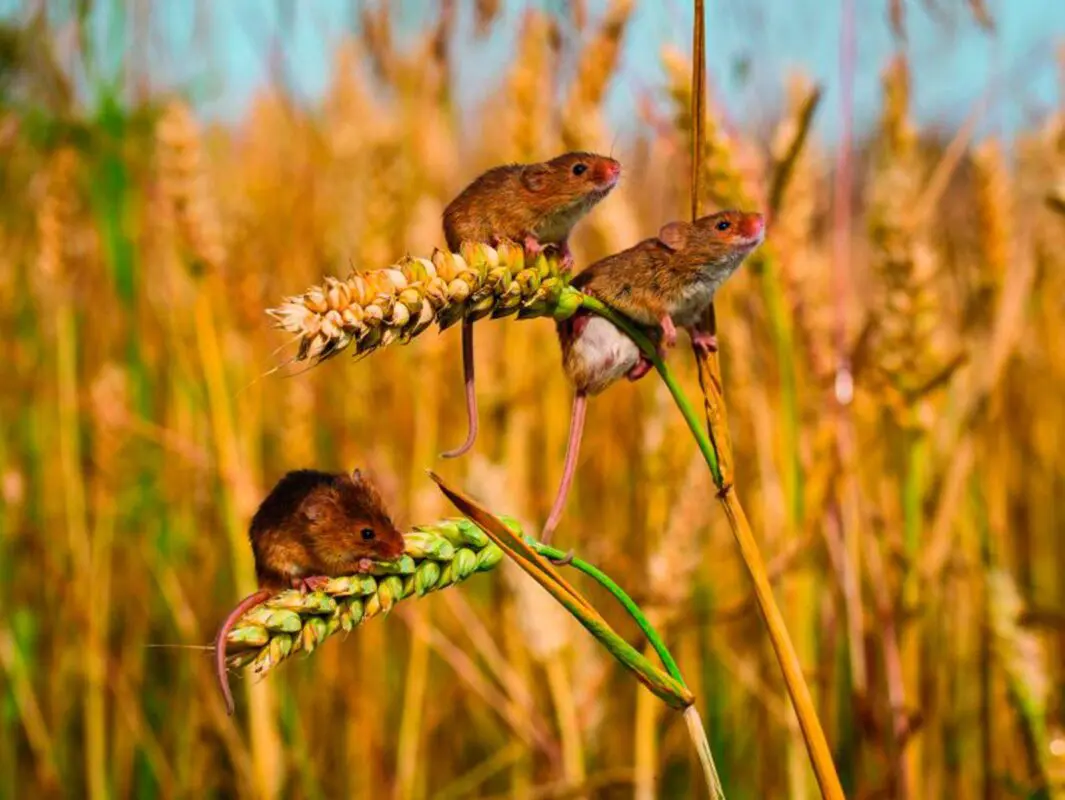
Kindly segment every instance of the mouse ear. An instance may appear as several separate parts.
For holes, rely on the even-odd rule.
[[[532,164],[524,167],[521,174],[521,182],[527,189],[534,192],[538,192],[545,188],[548,174],[549,174],[549,168],[543,164]]]
[[[358,468],[354,468],[351,473],[351,479],[353,483],[359,483],[363,481],[363,476],[361,470]]]
[[[689,228],[689,224],[684,222],[670,222],[663,226],[659,232],[658,237],[666,246],[675,251],[682,250],[687,242]]]
[[[307,519],[313,522],[319,521],[325,516],[326,512],[324,505],[319,498],[311,498],[308,502],[304,503],[302,510]]]

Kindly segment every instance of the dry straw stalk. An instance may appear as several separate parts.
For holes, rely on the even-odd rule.
[[[653,345],[637,326],[594,299],[566,285],[554,262],[539,257],[530,275],[517,246],[505,242],[499,249],[481,245],[463,247],[463,256],[438,249],[431,260],[408,258],[390,269],[354,274],[344,282],[331,280],[270,311],[282,328],[299,336],[298,360],[322,361],[355,342],[357,354],[366,354],[393,341],[407,342],[436,320],[442,329],[465,317],[501,316],[516,311],[520,317],[552,315],[561,319],[571,315],[580,307],[606,318],[631,337],[654,364],[686,420],[713,477],[748,570],[755,582],[756,596],[794,704],[824,798],[843,798],[834,765],[794,648],[773,597],[765,567],[739,502],[722,472],[721,457],[731,452],[727,431],[721,423],[724,418],[719,373],[715,367],[712,382],[702,375],[709,409],[721,409],[710,416],[709,437],[667,365],[658,356]],[[624,657],[615,652],[659,698],[672,705],[679,697],[691,697],[687,689],[659,670],[634,667],[627,649]],[[548,580],[544,586],[602,642],[596,613],[577,595]],[[509,269],[520,264],[513,274],[530,280],[546,274],[539,286],[515,297],[512,287],[518,280],[504,281]],[[401,295],[407,291],[410,304],[419,303],[417,322]],[[319,620],[318,627],[326,635],[339,629]],[[272,653],[262,656],[268,669],[274,665]],[[707,780],[712,787],[712,770],[707,768]],[[442,487],[454,503],[457,495]],[[482,526],[492,521],[475,517]],[[679,703],[684,708],[693,701],[686,699]],[[472,510],[460,504],[460,510],[467,514]],[[395,316],[400,304],[407,309]],[[277,647],[295,648],[290,642]],[[523,563],[517,551],[511,554]]]
[[[844,797],[839,777],[796,651],[774,597],[763,559],[731,480],[732,450],[717,352],[708,352],[697,358],[700,383],[704,396],[707,429],[706,434],[695,420],[687,401],[675,386],[664,364],[656,359],[655,366],[672,392],[706,458],[708,467],[719,490],[717,496],[722,505],[754,586],[756,599],[795,711],[822,796],[828,800],[840,800]],[[692,126],[691,214],[694,220],[700,213],[700,190],[705,102],[705,0],[694,0],[691,118]],[[777,338],[782,364],[787,364],[791,346],[790,326],[785,322],[777,301]],[[789,157],[792,161],[801,149],[816,101],[811,106],[797,132]],[[790,171],[787,159],[777,171],[779,186],[773,193],[773,202],[780,204]],[[767,299],[779,301],[779,290],[773,280],[767,283]],[[794,378],[791,374],[787,403],[795,405]],[[714,331],[714,313],[712,305],[703,322]],[[798,481],[794,489],[798,497]]]

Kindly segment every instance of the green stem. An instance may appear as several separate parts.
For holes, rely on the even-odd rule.
[[[580,306],[609,321],[630,337],[646,357],[650,359],[665,383],[695,438],[699,448],[707,463],[714,481],[718,488],[723,488],[723,479],[717,454],[697,415],[667,364],[660,358],[654,345],[637,325],[594,298],[583,294]]]
[[[681,710],[694,703],[694,696],[683,682],[664,671],[622,638],[582,595],[570,586],[549,561],[542,557],[522,534],[513,530],[499,518],[460,491],[450,487],[430,469],[429,474],[459,511],[482,530],[510,557],[560,603],[596,638],[602,643],[617,660],[634,673],[641,682],[657,696],[672,707]]]
[[[745,513],[734,492],[727,491],[714,447],[676,381],[660,359],[645,334],[632,323],[592,298],[582,296],[580,306],[610,321],[631,338],[653,363],[672,394],[705,458],[719,492],[719,497],[755,588],[756,596],[794,708],[798,719],[822,795],[826,800],[843,800],[844,796],[835,765],[796,652],[774,597],[769,577]]]
[[[578,558],[572,558],[568,564],[596,580],[610,592],[632,616],[660,658],[668,673],[682,685],[686,685],[675,661],[658,633],[646,617],[635,601],[608,576],[596,567]],[[542,556],[555,560],[563,559],[567,554],[560,550],[527,537],[528,543]]]

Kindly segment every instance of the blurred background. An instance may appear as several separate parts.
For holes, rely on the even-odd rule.
[[[0,610],[0,797],[699,797],[702,778],[682,721],[645,691],[541,592],[510,566],[413,603],[237,692],[238,716],[225,717],[206,650],[151,648],[149,644],[207,644],[227,610],[254,586],[246,526],[261,497],[289,468],[372,468],[404,526],[453,513],[423,472],[430,466],[535,532],[544,520],[561,471],[570,402],[550,321],[482,321],[477,327],[482,432],[474,453],[452,464],[436,458],[465,435],[457,329],[354,362],[343,356],[298,375],[264,311],[327,275],[383,266],[442,244],[440,211],[479,172],[500,162],[542,160],[575,147],[612,153],[624,163],[623,183],[575,230],[577,268],[646,237],[689,210],[692,6],[681,0],[358,2],[59,0],[0,4]],[[716,299],[738,492],[752,520],[849,797],[1063,797],[1065,778],[1065,4],[1048,0],[707,0],[708,108],[703,207],[775,208],[767,242]],[[696,695],[729,798],[815,798],[817,788],[739,557],[695,444],[661,383],[651,378],[593,398],[574,492],[556,539],[604,569],[653,614]],[[577,581],[634,643],[636,628],[596,587]],[[699,391],[686,347],[670,356],[693,400]],[[770,191],[785,162],[792,167],[784,193]],[[813,129],[801,150],[791,147],[809,117]]]

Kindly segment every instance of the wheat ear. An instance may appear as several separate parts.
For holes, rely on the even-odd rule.
[[[463,244],[460,254],[437,249],[431,259],[407,257],[388,268],[354,273],[345,279],[327,278],[323,286],[314,286],[301,295],[286,299],[282,305],[267,312],[276,319],[279,327],[300,337],[296,361],[309,360],[316,364],[355,343],[355,355],[363,355],[396,341],[406,344],[435,321],[442,330],[463,319],[472,320],[516,314],[520,318],[551,316],[561,320],[573,314],[580,305],[580,293],[567,286],[557,257],[540,255],[528,263],[520,246],[502,241],[497,248],[484,244]]]
[[[419,596],[462,582],[475,573],[490,570],[501,561],[503,553],[481,530],[465,519],[451,519],[415,528],[405,535],[406,551],[399,559],[387,562],[376,562],[371,574],[336,577],[318,591],[304,593],[294,590],[282,591],[244,614],[227,635],[227,666],[234,668],[250,666],[255,674],[264,675],[290,656],[300,652],[310,653],[326,639],[339,631],[348,632],[365,621],[390,612],[396,603],[412,595]]]

